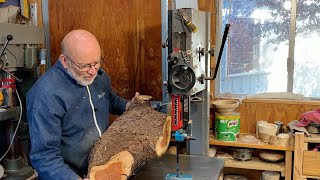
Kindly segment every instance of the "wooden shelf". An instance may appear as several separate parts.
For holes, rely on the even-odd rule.
[[[263,143],[261,144],[251,144],[247,143],[233,142],[228,142],[222,141],[215,139],[213,135],[210,135],[209,140],[209,144],[212,145],[224,146],[241,147],[247,148],[264,149],[275,150],[290,151],[294,151],[294,147],[292,146],[277,146]]]
[[[256,99],[252,98],[254,99],[243,99],[242,102],[249,103],[259,103],[263,102],[264,103],[285,104],[302,105],[300,104],[311,105],[320,105],[320,99],[305,98],[301,99],[296,99],[292,100],[288,99]],[[217,98],[220,99],[232,99],[237,100],[241,99],[241,97],[237,98]],[[212,103],[216,100],[212,100],[211,98],[210,103],[212,107]]]
[[[320,135],[318,134],[311,134],[311,136],[310,137],[306,137],[305,139],[305,143],[320,143]]]
[[[284,172],[285,170],[285,165],[283,162],[279,163],[274,163],[266,162],[262,161],[255,157],[248,161],[239,161],[235,159],[231,158],[225,158],[225,167],[237,168],[244,169],[263,170],[271,171]]]
[[[225,167],[240,169],[241,169],[264,170],[281,172],[281,176],[285,176],[285,180],[291,180],[292,174],[292,157],[294,149],[294,147],[292,146],[277,146],[264,143],[258,144],[243,143],[237,142],[228,142],[222,141],[215,139],[213,135],[211,134],[210,133],[209,140],[209,144],[212,145],[222,146],[237,147],[249,148],[274,150],[285,151],[285,161],[280,163],[265,162],[259,159],[260,158],[253,157],[252,160],[248,161],[240,161],[236,160],[233,158],[225,158]],[[246,135],[250,135],[248,134],[240,134],[240,137]],[[250,134],[254,136],[256,135]]]

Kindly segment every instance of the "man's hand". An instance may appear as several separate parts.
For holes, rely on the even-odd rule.
[[[136,92],[134,98],[133,96],[132,101],[138,97],[139,96],[140,96],[139,92]]]
[[[128,110],[128,109],[132,103],[136,101],[137,97],[140,96],[139,92],[136,92],[134,97],[133,97],[131,101],[129,101],[126,105],[126,110]]]

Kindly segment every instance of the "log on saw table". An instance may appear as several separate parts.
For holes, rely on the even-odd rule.
[[[118,117],[102,136],[94,145],[89,156],[89,160],[88,177],[92,180],[124,180],[128,178],[139,165],[143,162],[153,158],[162,156],[166,151],[170,142],[171,124],[171,118],[166,116],[166,115],[153,109],[145,99],[147,98],[143,95],[140,95],[133,103],[124,114]]]

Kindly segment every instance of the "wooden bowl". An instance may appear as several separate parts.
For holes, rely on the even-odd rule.
[[[232,114],[235,110],[238,106],[239,108],[239,101],[233,100],[217,100],[219,101],[214,101],[212,104],[214,105],[215,109],[216,112],[220,114]]]
[[[278,127],[276,124],[270,123],[261,123],[258,128],[259,132],[261,132],[267,134],[271,136],[276,135]]]
[[[265,150],[267,151],[263,151],[259,153],[259,156],[262,160],[270,162],[278,162],[283,160],[284,158],[284,154],[280,153],[276,151],[269,151]]]

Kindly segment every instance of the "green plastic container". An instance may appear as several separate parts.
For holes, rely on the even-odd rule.
[[[240,131],[240,117],[239,113],[231,113],[233,114],[224,115],[220,114],[216,114],[215,129],[215,135],[216,139],[223,141],[232,141],[232,142],[236,141]]]

